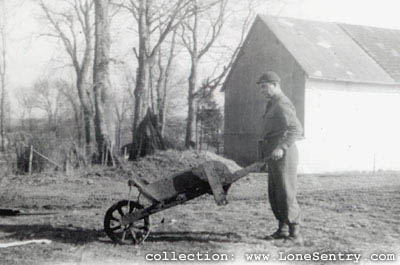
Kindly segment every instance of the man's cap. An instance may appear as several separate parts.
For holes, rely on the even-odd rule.
[[[266,73],[262,74],[257,82],[257,84],[269,82],[275,82],[280,83],[281,81],[280,77],[274,72],[273,71],[269,71]]]

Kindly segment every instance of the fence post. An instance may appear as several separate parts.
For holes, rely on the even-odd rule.
[[[377,172],[376,171],[376,154],[374,151],[373,158],[373,173]]]
[[[29,164],[28,173],[31,174],[32,172],[32,168],[33,152],[33,147],[34,146],[30,145],[30,151],[29,160]]]

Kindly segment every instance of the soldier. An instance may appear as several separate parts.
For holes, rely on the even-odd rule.
[[[292,103],[283,93],[280,86],[281,82],[280,77],[274,72],[270,71],[261,76],[257,83],[261,93],[268,101],[265,113],[263,117],[264,125],[260,149],[262,158],[267,162],[268,168],[268,194],[271,207],[274,214],[279,223],[278,228],[272,235],[266,237],[267,240],[280,239],[286,239],[290,243],[301,245],[303,244],[303,240],[300,234],[300,209],[296,198],[298,153],[295,141],[302,137],[302,127],[296,115],[295,109]]]

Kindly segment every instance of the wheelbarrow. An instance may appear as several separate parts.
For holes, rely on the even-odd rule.
[[[178,173],[158,180],[154,182],[150,183],[145,182],[142,178],[134,177],[128,181],[128,187],[137,187],[139,194],[136,199],[121,200],[110,207],[106,212],[104,220],[104,229],[108,237],[114,242],[120,244],[139,244],[145,240],[149,235],[151,226],[150,217],[153,214],[177,205],[181,204],[205,194],[213,194],[215,201],[218,205],[223,205],[227,204],[226,195],[231,185],[236,181],[252,172],[259,172],[261,167],[264,166],[265,162],[257,162],[232,174],[224,163],[217,161],[210,161],[193,168]],[[140,200],[142,196],[146,198],[147,206],[144,206]]]

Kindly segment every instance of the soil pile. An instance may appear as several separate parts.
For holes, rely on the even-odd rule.
[[[146,179],[147,181],[152,182],[156,180],[176,173],[184,171],[208,161],[217,160],[225,164],[232,173],[242,168],[233,161],[213,153],[206,151],[196,151],[190,150],[184,151],[168,150],[166,151],[160,151],[153,155],[142,158],[134,162],[130,162],[123,166],[124,170],[138,177]]]

